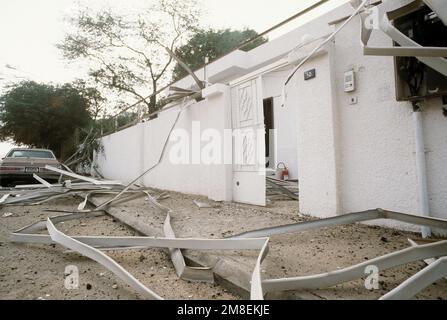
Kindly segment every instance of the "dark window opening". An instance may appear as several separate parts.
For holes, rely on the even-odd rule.
[[[270,130],[274,130],[274,117],[273,102],[273,98],[268,98],[263,100],[264,121],[265,129],[265,151],[266,163],[266,167],[270,167],[271,164],[272,166],[271,159],[271,155],[272,156],[270,152],[274,153],[274,150],[270,150]]]

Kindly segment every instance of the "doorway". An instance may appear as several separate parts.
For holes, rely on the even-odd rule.
[[[293,118],[290,122],[290,115],[288,111],[283,108],[276,111],[279,119],[275,119],[275,100],[278,101],[273,97],[263,99],[264,126],[265,128],[265,157],[266,179],[266,202],[285,201],[298,201],[298,181],[293,177],[278,174],[282,169],[286,169],[286,163],[288,167],[291,163],[289,153],[293,155],[293,151],[284,147],[278,151],[278,147],[287,146],[288,142],[285,140],[292,139],[293,131]],[[278,130],[282,134],[277,136]],[[275,126],[275,120],[278,122]]]
[[[275,169],[276,164],[275,161],[275,156],[274,121],[273,97],[263,100],[264,124],[265,130],[265,164],[266,168]]]

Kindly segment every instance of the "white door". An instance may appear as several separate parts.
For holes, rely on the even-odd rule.
[[[237,85],[231,88],[232,106],[233,148],[233,200],[237,202],[264,206],[266,201],[265,192],[266,188],[265,183],[265,149],[264,122],[262,92],[262,79],[258,78]]]

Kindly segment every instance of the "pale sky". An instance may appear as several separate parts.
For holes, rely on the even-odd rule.
[[[137,8],[145,0],[0,0],[0,93],[3,86],[9,81],[17,81],[24,78],[42,82],[62,83],[71,81],[78,77],[83,77],[87,72],[82,66],[68,65],[55,45],[63,39],[66,26],[63,18],[80,3],[93,7],[108,6],[120,8],[124,7]],[[201,25],[215,28],[227,28],[240,29],[248,27],[261,32],[312,4],[318,0],[201,0],[205,14],[201,20]],[[331,0],[315,13],[326,11],[348,0]],[[291,29],[304,20],[300,19],[268,37],[272,39]],[[0,157],[2,151],[0,145]]]
[[[62,41],[66,28],[63,17],[76,7],[78,1],[72,0],[1,0],[0,5],[0,87],[6,83],[2,78],[11,79],[15,77],[24,77],[43,82],[68,82],[77,77],[82,77],[86,71],[78,66],[67,66],[55,44]],[[261,32],[317,1],[315,0],[202,0],[205,13],[201,21],[202,25],[217,28],[227,28],[239,29],[248,27]],[[106,5],[114,7],[137,7],[142,4],[142,0],[79,0],[83,4],[95,7]],[[329,7],[340,3],[344,0],[333,0],[329,2]],[[280,31],[290,30],[299,20]],[[7,64],[18,69],[16,71],[5,66]],[[270,35],[270,39],[276,37],[278,33]]]

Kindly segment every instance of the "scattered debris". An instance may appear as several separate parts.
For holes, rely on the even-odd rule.
[[[429,259],[424,259],[424,262],[428,265],[430,265],[436,262],[438,260],[435,258],[427,258]],[[409,242],[411,246],[416,247],[419,245],[413,240],[412,239],[408,239],[408,243]],[[447,276],[445,277],[443,278],[447,280]]]
[[[4,194],[0,199],[0,205],[5,202],[10,195],[11,194]]]
[[[295,180],[281,180],[270,177],[266,177],[267,189],[266,188],[267,196],[270,200],[280,200],[285,197],[294,200],[298,200],[298,182]],[[278,199],[278,196],[282,198]]]
[[[261,229],[250,231],[231,237],[220,239],[177,238],[171,225],[171,209],[159,203],[159,199],[165,197],[163,193],[156,196],[151,195],[150,190],[134,185],[135,181],[126,186],[119,182],[99,180],[81,176],[67,171],[48,167],[49,170],[55,170],[63,175],[73,177],[84,182],[63,183],[58,185],[46,185],[42,180],[39,188],[15,190],[2,197],[4,205],[21,204],[30,205],[68,196],[82,196],[84,200],[78,207],[78,211],[70,214],[49,218],[18,230],[11,235],[11,241],[16,242],[58,244],[92,259],[104,266],[142,295],[151,299],[161,299],[161,297],[145,286],[103,251],[155,247],[168,249],[178,277],[184,280],[214,282],[214,277],[211,268],[203,267],[191,267],[186,265],[181,249],[204,250],[257,250],[259,254],[252,273],[250,295],[251,299],[262,300],[265,292],[303,289],[326,288],[364,276],[365,266],[373,264],[382,270],[414,261],[447,255],[447,241],[441,241],[404,249],[345,268],[322,274],[298,277],[261,280],[261,265],[268,252],[269,237],[276,234],[292,233],[378,219],[392,219],[413,224],[436,227],[447,230],[447,220],[403,214],[377,209],[364,212],[348,214],[320,220]],[[164,238],[144,237],[115,237],[69,236],[56,228],[55,224],[72,220],[97,216],[105,214],[103,208],[120,203],[145,195],[151,204],[167,215],[163,224]],[[418,273],[381,298],[386,299],[393,299],[397,297],[410,297],[418,292],[404,289],[413,284],[419,289],[430,281],[435,281],[446,274],[443,267],[447,260],[441,258],[422,271],[435,276],[428,280]],[[91,194],[116,194],[112,199],[91,210],[83,210]],[[199,208],[208,207],[213,205],[193,200]],[[42,230],[47,230],[49,235],[39,234]],[[294,193],[286,189],[289,196]],[[119,285],[115,284],[111,287],[117,289]],[[386,238],[382,237],[381,241],[388,242]],[[140,256],[140,261],[145,260],[144,256]],[[283,185],[277,188],[283,191]],[[270,181],[273,185],[278,183]]]
[[[15,213],[7,212],[3,214],[2,217],[9,217],[13,215]]]
[[[193,200],[193,202],[197,207],[202,208],[215,208],[219,207],[219,204],[213,204],[202,202],[195,200]]]

